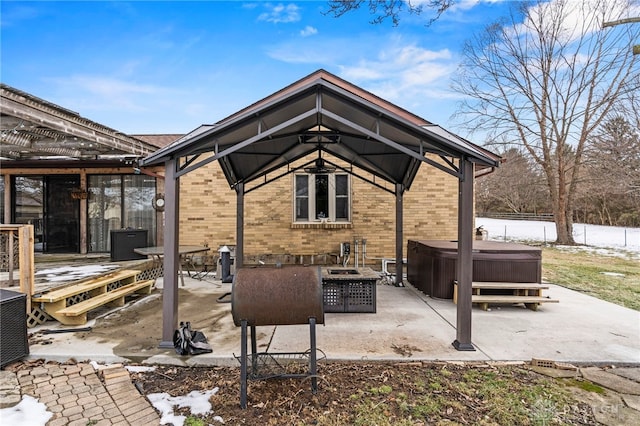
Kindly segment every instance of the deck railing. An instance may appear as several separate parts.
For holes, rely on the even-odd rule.
[[[2,224],[0,227],[0,270],[7,273],[7,278],[8,286],[11,287],[15,286],[14,277],[16,266],[18,267],[19,277],[20,292],[27,295],[27,312],[31,312],[31,297],[34,291],[34,230],[33,225]]]

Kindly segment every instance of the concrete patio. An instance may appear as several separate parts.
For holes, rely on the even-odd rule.
[[[494,306],[487,312],[474,306],[472,340],[476,348],[474,352],[459,352],[451,345],[456,336],[456,307],[451,300],[439,300],[428,297],[408,285],[404,287],[377,285],[377,313],[326,313],[324,325],[317,325],[318,357],[331,361],[344,360],[383,360],[526,361],[537,359],[584,364],[640,365],[640,313],[557,285],[550,285],[545,294],[561,302],[541,305],[537,312],[518,306]],[[52,321],[30,330],[30,357],[56,361],[65,361],[72,358],[78,361],[90,360],[100,362],[132,362],[185,365],[240,365],[234,357],[240,354],[240,328],[233,325],[230,303],[217,303],[217,299],[231,290],[231,285],[210,279],[202,281],[186,277],[186,286],[180,289],[179,321],[191,321],[193,329],[203,331],[213,349],[213,353],[194,356],[178,356],[172,349],[158,349],[157,344],[162,339],[160,313],[162,278],[157,281],[154,293],[122,309],[91,320],[87,325],[94,328],[87,332],[70,332],[68,328]],[[309,327],[305,325],[257,327],[258,351],[279,352],[305,352],[309,347]]]

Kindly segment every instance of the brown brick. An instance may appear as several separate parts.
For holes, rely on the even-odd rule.
[[[131,422],[140,421],[140,419],[144,418],[151,414],[156,415],[156,411],[147,404],[141,405],[137,408],[137,412],[130,413],[122,412],[126,416],[127,420]]]
[[[97,400],[96,396],[92,395],[86,395],[81,397],[77,400],[77,404],[85,406],[90,403],[95,403]]]
[[[49,374],[48,370],[46,367],[40,366],[38,367],[34,367],[31,371],[31,375],[35,377],[39,377],[44,375],[48,376]]]
[[[111,408],[113,409],[105,409],[104,414],[105,418],[113,419],[114,418],[122,415],[119,409],[115,408]]]
[[[50,381],[51,384],[55,384],[55,385],[63,383],[67,383],[68,379],[66,375],[61,375],[53,378]]]
[[[292,229],[293,200],[292,196],[293,176],[289,175],[246,195],[245,202],[245,257],[269,254],[313,255],[321,253],[337,253],[341,241],[353,241],[354,236],[367,239],[367,257],[395,257],[395,196],[355,177],[351,179],[352,191],[352,225],[345,229]],[[182,177],[181,182],[181,244],[198,244],[206,243],[213,248],[235,241],[235,192],[226,190],[215,191],[215,197],[203,195],[212,188],[224,188],[228,186],[218,164],[214,162]],[[404,212],[403,247],[405,251],[407,239],[451,239],[457,237],[457,198],[458,182],[455,177],[427,165],[422,165],[410,190],[405,193],[403,201]],[[393,186],[380,181],[380,183],[393,191]],[[436,157],[431,157],[436,161],[441,161]]]
[[[74,425],[79,426],[80,423],[83,423],[83,426],[86,426],[86,419],[84,419],[82,414],[78,413],[71,415],[68,418],[70,422],[69,425]]]
[[[96,374],[96,372],[92,365],[88,364],[83,364],[81,367],[80,375],[83,376],[87,376],[91,375]]]
[[[53,385],[48,382],[46,384],[44,383],[39,386],[38,387],[37,385],[35,390],[38,395],[47,395],[54,391],[54,385]]]
[[[65,376],[65,373],[63,369],[59,367],[55,366],[57,367],[53,367],[49,368],[49,375],[54,378],[60,377],[61,376]]]
[[[56,393],[61,394],[65,392],[71,393],[72,389],[73,391],[73,386],[67,384],[63,384],[61,385],[57,385],[55,389]]]
[[[57,394],[49,393],[51,394],[46,395],[42,395],[38,397],[38,401],[45,404],[52,402],[56,402],[59,397]]]
[[[96,406],[97,407],[89,408],[84,407],[83,415],[87,418],[92,418],[99,415],[103,414],[104,410],[103,411],[102,407]]]
[[[36,385],[46,382],[50,382],[48,381],[51,380],[50,376],[46,375],[43,375],[39,376],[35,376],[32,383]]]
[[[134,420],[129,420],[132,424],[137,425],[149,425],[154,424],[154,425],[158,423],[160,418],[158,414],[153,410],[151,411],[145,410],[146,415],[142,417],[138,418]]]
[[[78,395],[83,395],[88,394],[90,393],[92,389],[90,386],[84,385],[77,385],[79,386],[74,386],[72,393]]]
[[[47,421],[47,426],[66,426],[68,423],[68,419],[67,419],[63,417],[53,420],[50,420],[48,423]]]
[[[18,376],[18,382],[22,385],[28,385],[33,384],[33,376],[29,375],[25,375],[21,376]]]
[[[61,396],[58,400],[58,403],[62,405],[67,405],[65,404],[73,403],[75,404],[78,399],[78,396],[76,395],[70,395],[62,397]]]
[[[85,383],[85,378],[80,376],[73,376],[69,378],[68,383],[68,384],[73,386],[84,385]]]
[[[47,410],[53,413],[60,413],[64,410],[64,406],[56,403],[51,405],[47,404]]]
[[[81,370],[82,369],[81,365],[77,364],[73,365],[67,365],[63,366],[63,368],[65,372],[65,374],[69,375],[78,374]]]
[[[122,412],[123,415],[127,416],[138,411],[143,408],[149,405],[144,398],[136,399],[130,401],[124,404],[118,405],[118,409]]]

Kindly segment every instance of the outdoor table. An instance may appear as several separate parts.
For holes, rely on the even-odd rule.
[[[182,259],[187,255],[209,251],[211,248],[204,246],[179,246],[178,251],[180,258],[178,267],[181,281],[183,287],[185,286],[182,265]],[[153,246],[149,247],[134,248],[133,252],[150,257],[160,264],[162,264],[162,258],[164,254],[164,246]]]

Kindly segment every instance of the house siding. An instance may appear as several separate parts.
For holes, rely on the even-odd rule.
[[[268,261],[275,259],[285,262],[308,263],[336,262],[340,242],[351,242],[353,248],[354,239],[367,239],[367,264],[379,263],[379,258],[395,258],[395,195],[374,186],[356,177],[351,177],[352,219],[349,225],[336,222],[321,224],[293,224],[293,173],[245,194],[244,245],[245,264],[256,263],[258,259]],[[215,249],[224,244],[234,246],[236,239],[236,193],[229,186],[217,162],[213,162],[181,177],[180,188],[180,245],[207,245]],[[411,189],[404,194],[403,247],[406,256],[406,243],[408,239],[457,239],[458,179],[429,165],[422,165]],[[352,247],[352,264],[355,259]],[[389,183],[385,186],[393,190]]]

